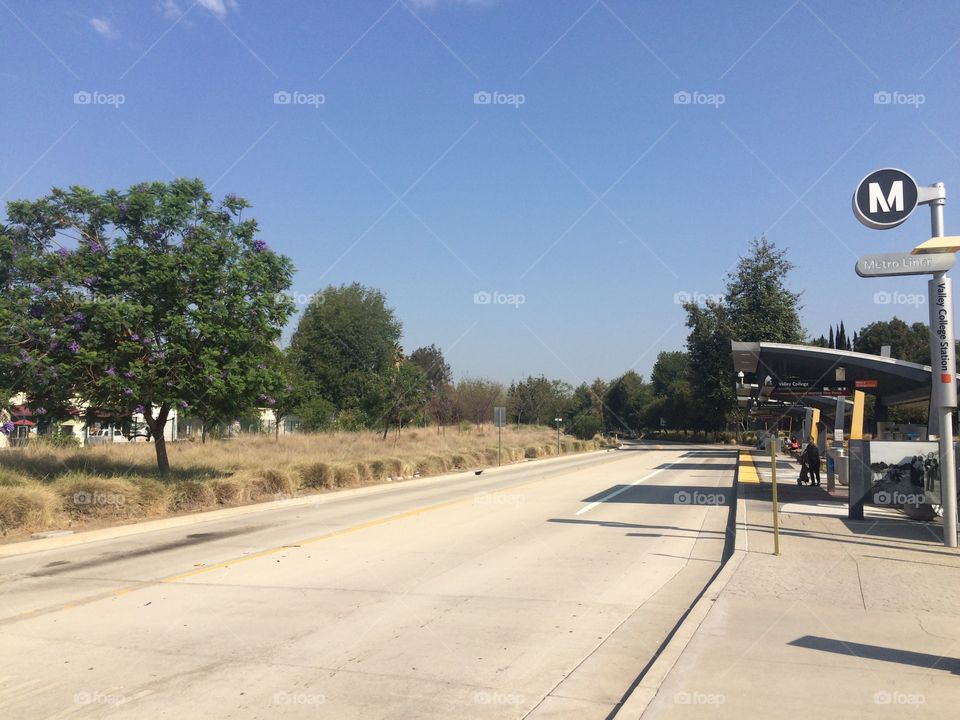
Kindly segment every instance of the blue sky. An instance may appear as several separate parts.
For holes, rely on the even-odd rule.
[[[815,336],[843,318],[849,332],[877,319],[926,320],[924,279],[863,280],[852,269],[858,254],[909,250],[930,235],[926,207],[893,231],[868,230],[854,219],[849,202],[857,181],[876,167],[903,167],[922,184],[945,181],[949,195],[960,191],[960,4],[802,1],[637,3],[623,0],[384,0],[305,2],[194,0],[0,0],[0,201],[41,195],[54,186],[81,184],[99,190],[177,176],[202,177],[218,196],[232,191],[251,200],[264,239],[296,262],[295,293],[303,298],[326,285],[356,281],[382,289],[403,323],[406,350],[434,342],[444,350],[456,373],[503,380],[541,372],[575,383],[635,369],[647,376],[659,350],[683,348],[685,315],[676,299],[721,293],[724,276],[753,237],[764,232],[796,262],[791,287],[803,293],[803,326]],[[947,199],[946,230],[954,232],[952,201]]]

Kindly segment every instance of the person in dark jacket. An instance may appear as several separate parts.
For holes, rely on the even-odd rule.
[[[815,486],[820,486],[821,482],[820,475],[820,455],[813,436],[808,437],[808,443],[801,456],[801,462],[804,466],[809,474],[811,484]]]

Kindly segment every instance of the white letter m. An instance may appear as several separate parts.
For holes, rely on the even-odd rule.
[[[882,193],[879,183],[869,183],[869,198],[870,212],[874,213],[878,212],[878,205],[881,212],[891,212],[891,205],[895,211],[902,211],[904,208],[903,189],[903,180],[893,181],[890,191],[886,197]]]

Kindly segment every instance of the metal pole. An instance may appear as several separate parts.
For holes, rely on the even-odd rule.
[[[943,511],[944,543],[945,547],[957,547],[957,496],[956,473],[953,445],[953,409],[940,403],[936,409],[939,421],[939,441],[941,492],[941,499]],[[944,198],[937,198],[931,202],[931,237],[944,237]],[[931,388],[937,381],[936,362],[936,354],[931,352]],[[952,322],[950,322],[951,334],[948,340],[949,344],[948,353],[952,358],[955,354],[955,340],[952,334]],[[952,321],[952,295],[946,298],[948,318]],[[933,326],[931,326],[931,351],[937,343]],[[934,273],[934,279],[945,279],[946,272]],[[943,187],[943,183],[937,183],[935,187]],[[927,299],[932,303],[932,296]]]
[[[502,430],[502,426],[498,424],[498,466],[501,466],[501,448]]]
[[[778,505],[777,482],[776,472],[777,468],[777,450],[776,446],[779,441],[779,437],[776,432],[771,438],[770,448],[771,462],[772,494],[773,520],[774,542],[774,556],[780,556],[779,531],[779,518]]]

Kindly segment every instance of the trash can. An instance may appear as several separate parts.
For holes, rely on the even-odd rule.
[[[828,491],[832,490],[836,483],[845,486],[849,486],[848,463],[848,458],[843,447],[833,447],[827,449],[827,469]]]

